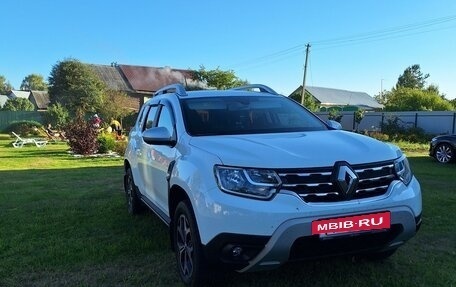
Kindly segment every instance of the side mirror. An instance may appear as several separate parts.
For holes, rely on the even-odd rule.
[[[154,127],[149,129],[148,129],[143,132],[143,139],[147,144],[156,145],[163,145],[174,146],[176,143],[176,139],[166,127]]]
[[[328,120],[327,123],[330,128],[336,130],[340,130],[342,129],[342,125],[340,123],[333,120]]]

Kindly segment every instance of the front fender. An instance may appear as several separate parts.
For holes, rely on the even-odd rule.
[[[170,189],[169,200],[170,204],[178,204],[172,201],[174,197],[172,193],[175,187],[179,187],[178,190],[183,190],[192,205],[197,223],[200,222],[201,213],[198,211],[207,206],[206,202],[208,198],[207,192],[217,187],[214,172],[214,165],[221,164],[220,159],[216,156],[197,149],[192,149],[191,153],[182,156],[176,159],[175,163],[171,172],[169,182]],[[169,205],[170,215],[172,218],[172,209]]]

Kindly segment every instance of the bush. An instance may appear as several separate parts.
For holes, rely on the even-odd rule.
[[[426,134],[424,130],[418,127],[411,126],[410,123],[406,123],[402,121],[397,117],[393,117],[388,119],[387,119],[385,123],[382,123],[381,128],[383,133],[389,136],[389,141],[404,141],[414,143],[428,143],[433,136]]]
[[[124,156],[125,152],[128,142],[129,141],[117,141],[116,143],[115,141],[115,146],[113,150],[115,152],[119,155],[122,156]]]
[[[386,142],[389,141],[389,136],[386,134],[378,132],[371,132],[367,134],[369,135],[369,136],[378,140]]]
[[[17,121],[13,122],[6,128],[6,132],[10,133],[13,132],[21,136],[27,136],[32,135],[36,136],[40,135],[40,129],[43,127],[42,124],[36,121],[30,120],[24,120],[22,121]]]
[[[91,123],[84,120],[82,116],[77,116],[74,120],[68,123],[64,128],[65,134],[69,145],[72,151],[77,154],[88,155],[97,153],[98,148],[98,143],[97,139],[98,133],[97,129],[94,128]]]
[[[106,153],[110,151],[113,151],[116,145],[116,143],[114,135],[111,133],[102,133],[97,137],[99,147],[98,148],[98,153]]]

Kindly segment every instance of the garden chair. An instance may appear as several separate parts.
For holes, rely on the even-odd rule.
[[[48,141],[47,140],[30,138],[26,138],[24,139],[14,132],[11,133],[16,137],[16,138],[15,142],[12,143],[13,147],[18,148],[22,148],[24,145],[29,144],[33,144],[37,147],[45,147]]]
[[[45,135],[51,142],[66,141],[66,139],[63,132],[53,131],[49,129],[45,129],[44,127],[40,130],[42,131],[41,134]]]

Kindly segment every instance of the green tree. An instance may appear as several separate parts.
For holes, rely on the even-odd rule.
[[[320,108],[317,102],[311,94],[306,90],[306,92],[304,102],[304,106],[308,109],[313,112],[319,111],[321,109]],[[301,89],[290,95],[290,98],[294,100],[299,103],[301,103],[302,93],[302,89]]]
[[[331,120],[332,120],[340,123],[343,117],[343,114],[336,108],[332,108],[329,110],[328,119]]]
[[[432,90],[423,90],[410,88],[400,87],[396,89],[393,89],[388,97],[388,100],[384,108],[389,111],[441,111],[452,110],[453,108],[450,102],[440,96],[439,94]]]
[[[386,90],[383,90],[382,92],[374,96],[374,99],[379,103],[385,105],[387,103],[388,99],[389,96],[391,92]]]
[[[419,63],[414,65],[410,66],[404,70],[403,74],[399,76],[396,86],[396,88],[403,87],[408,88],[423,89],[425,85],[426,81],[426,79],[431,75],[427,74],[423,74],[421,71]]]
[[[3,110],[14,111],[34,111],[34,106],[28,99],[24,98],[16,98],[12,99],[8,99],[5,103],[3,107]]]
[[[359,126],[361,122],[365,115],[365,110],[360,109],[355,112],[354,117],[356,124],[356,131],[359,131]]]
[[[206,83],[208,87],[212,87],[218,89],[227,89],[248,84],[248,81],[239,79],[235,74],[233,70],[229,70],[225,71],[221,70],[218,68],[214,70],[206,70],[204,66],[200,66],[199,70],[194,72],[194,79]]]
[[[120,91],[110,90],[106,90],[103,96],[103,104],[98,110],[102,117],[107,121],[111,119],[121,120],[125,117],[134,112],[134,111],[129,108],[128,107],[131,100],[126,93]]]
[[[60,103],[56,103],[48,106],[46,113],[44,113],[44,118],[47,124],[51,124],[54,127],[61,129],[68,123],[69,119],[69,113]]]
[[[24,78],[21,84],[20,89],[26,91],[34,90],[43,91],[47,90],[47,85],[44,80],[43,76],[42,76],[38,74],[30,74]]]
[[[456,110],[456,98],[453,99],[449,101],[453,106],[453,110]]]
[[[9,81],[7,81],[5,77],[1,75],[0,76],[0,94],[6,95],[4,94],[6,94],[12,90],[13,90],[13,86],[11,85]]]
[[[54,65],[50,74],[49,81],[49,95],[51,104],[55,104],[59,103],[67,109],[72,114],[84,114],[88,112],[95,112],[102,105],[105,86],[92,69],[88,66],[75,59],[67,59]]]

